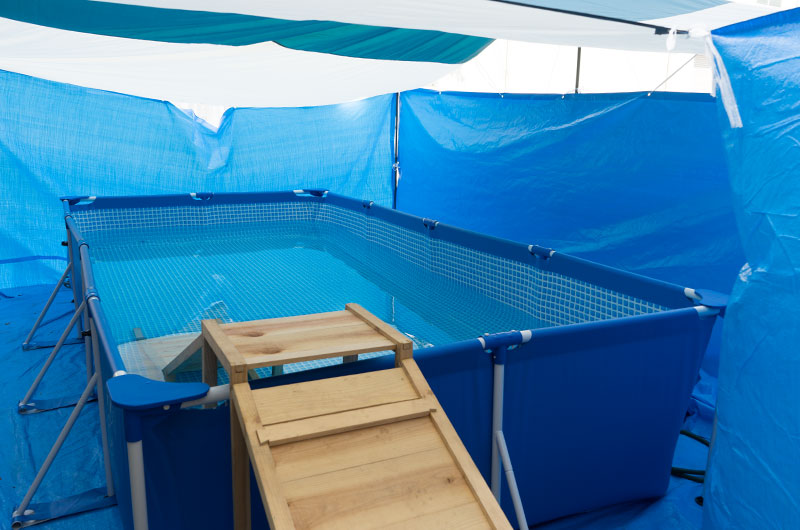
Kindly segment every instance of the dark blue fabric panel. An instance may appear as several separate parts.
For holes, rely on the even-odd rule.
[[[713,38],[729,74],[744,127],[730,130],[725,112],[720,107],[720,121],[724,131],[739,229],[748,263],[737,279],[727,313],[720,369],[716,432],[705,491],[704,528],[800,528],[800,333],[798,313],[800,297],[800,105],[800,10],[796,9],[715,31]]]
[[[151,529],[170,529],[227,528],[232,519],[229,417],[229,409],[227,405],[211,410],[181,410],[174,413],[145,417],[143,424],[143,449],[145,461],[149,520]],[[420,350],[414,353],[419,366],[482,473],[488,479],[490,462],[492,367],[490,356],[477,346],[459,351]],[[393,367],[393,355],[378,358],[254,381],[253,387],[265,387]],[[253,529],[268,528],[253,479]],[[130,498],[119,500],[124,514],[130,514]]]
[[[693,308],[620,322],[541,330],[528,345],[510,352],[506,372],[505,433],[530,522],[540,521],[616,503],[662,495],[666,491],[674,448],[713,320],[699,320]],[[230,519],[230,474],[227,406],[212,410],[181,411],[148,419],[143,429],[150,519],[152,528],[196,528],[199,523],[224,525]],[[492,358],[473,341],[460,350],[447,347],[418,350],[415,354],[418,364],[483,476],[489,478],[491,446]],[[393,357],[386,357],[260,380],[252,385],[264,387],[392,367]],[[513,520],[513,509],[506,493],[502,503],[507,515]],[[254,500],[254,511],[260,514],[260,501]]]
[[[302,188],[322,188],[392,206],[391,169],[394,114],[391,95],[325,107],[228,110],[217,132],[168,103],[82,88],[0,71],[0,174],[3,182],[0,212],[3,222],[0,238],[0,287],[55,282],[65,263],[57,259],[25,260],[30,256],[66,256],[59,242],[65,238],[62,206],[58,198],[65,195],[131,195],[177,193],[288,190]]]
[[[693,308],[670,313],[662,313],[647,319],[627,319],[601,325],[579,325],[535,331],[531,342],[509,352],[505,375],[504,431],[528,522],[532,524],[617,503],[663,495],[668,485],[673,454],[714,319],[699,319]],[[502,505],[508,517],[513,520],[514,514],[508,490],[504,484]]]
[[[457,94],[418,90],[401,94],[400,145],[401,180],[398,190],[398,209],[483,233],[551,248],[600,263],[685,286],[729,292],[744,258],[736,229],[725,158],[714,98],[701,94],[662,93],[535,95]],[[719,340],[712,340],[703,370],[714,377],[717,371]],[[713,381],[697,391],[701,398],[714,405]]]

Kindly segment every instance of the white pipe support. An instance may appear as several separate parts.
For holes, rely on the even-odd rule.
[[[204,397],[194,400],[181,403],[181,408],[188,408],[201,405],[210,404],[215,404],[219,402],[229,400],[230,386],[226,384],[217,386],[211,387],[208,392]]]
[[[697,290],[687,287],[685,288],[684,289],[684,295],[688,298],[692,300],[700,301],[702,298],[696,291]]]
[[[127,442],[127,448],[130,480],[133,521],[134,530],[148,530],[147,504],[144,466],[142,444],[142,440],[132,442]]]
[[[519,527],[521,530],[528,529],[528,524],[524,512],[523,506],[514,474],[510,457],[502,430],[495,431],[495,444],[498,448],[512,499]]]
[[[697,311],[700,318],[707,318],[714,317],[720,314],[720,309],[708,307],[703,305],[697,305],[692,307]]]
[[[492,424],[492,433],[502,430],[503,426],[504,375],[504,364],[494,364],[493,377],[493,401]],[[491,470],[490,481],[492,493],[499,502],[501,494],[501,472],[497,444],[493,441],[492,446],[491,463]]]

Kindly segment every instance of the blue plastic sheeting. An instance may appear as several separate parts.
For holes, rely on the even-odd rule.
[[[736,229],[724,152],[714,99],[702,94],[652,93],[577,95],[511,95],[440,93],[418,89],[401,95],[399,209],[491,235],[552,248],[601,263],[686,286],[728,292],[744,259]],[[706,414],[712,415],[719,346],[716,330],[703,366],[704,380],[694,391]]]
[[[742,129],[724,129],[738,224],[747,261],[737,280],[727,312],[722,361],[719,374],[719,394],[716,436],[710,461],[710,474],[706,489],[709,500],[703,522],[714,528],[800,528],[800,362],[798,314],[800,274],[800,149],[797,142],[800,131],[800,10],[793,10],[718,30],[713,38],[729,74],[743,124]],[[727,117],[721,112],[720,121],[727,124]]]
[[[0,513],[0,528],[10,528],[12,511],[21,501],[73,408],[62,408],[39,413],[22,415],[17,413],[17,402],[23,397],[51,350],[45,349],[22,351],[20,346],[50,293],[52,285],[0,291],[0,424]],[[86,405],[33,500],[38,515],[45,518],[52,514],[103,504],[105,485],[97,403],[92,401]],[[50,399],[81,393],[86,383],[84,348],[82,344],[63,347],[33,397]],[[38,527],[44,530],[83,530],[87,528],[122,528],[122,519],[117,508],[106,508],[44,523]],[[42,343],[54,343],[66,326],[74,308],[71,291],[62,289],[35,338]]]
[[[0,71],[0,173],[3,177],[3,194],[0,205],[3,226],[0,237],[0,288],[54,282],[66,264],[56,257],[67,255],[58,243],[65,239],[60,195],[107,195],[276,190],[303,188],[322,188],[373,200],[380,205],[391,205],[394,115],[393,95],[326,107],[228,110],[217,132],[167,102],[155,101],[66,85]]]
[[[546,247],[677,284],[728,292],[744,259],[736,230],[721,136],[713,97],[700,94],[653,93],[578,95],[513,95],[440,93],[418,89],[401,95],[400,144],[401,181],[398,190],[398,209],[479,232]]]

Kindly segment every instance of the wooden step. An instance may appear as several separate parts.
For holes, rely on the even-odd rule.
[[[250,528],[249,471],[252,464],[270,527],[274,530],[339,528],[344,529],[413,528],[511,528],[503,513],[413,359],[412,341],[356,304],[347,304],[344,311],[229,324],[203,320],[202,339],[186,349],[202,347],[204,381],[215,385],[217,361],[227,370],[231,383],[231,450],[233,481],[234,529],[245,530]],[[331,357],[346,356],[382,350],[395,351],[395,368],[365,373],[253,390],[247,380],[247,369]]]
[[[261,491],[262,500],[271,526],[274,530],[337,528],[348,529],[413,528],[511,528],[507,520],[412,358],[404,359],[400,368],[270,388],[252,390],[248,382],[233,385],[231,399]],[[299,405],[303,398],[310,398],[311,406],[289,414],[280,414],[272,407],[275,403]],[[239,513],[236,528],[247,528],[247,515]],[[248,495],[242,474],[236,495]],[[326,405],[320,397],[333,390],[331,403]],[[382,396],[379,383],[387,392]]]

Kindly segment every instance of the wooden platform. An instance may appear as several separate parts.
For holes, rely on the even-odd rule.
[[[246,381],[248,370],[265,367],[332,357],[343,357],[378,351],[395,351],[398,360],[411,356],[413,344],[407,337],[373,315],[357,304],[347,304],[344,311],[225,324],[221,324],[214,320],[202,320],[202,335],[204,343],[203,380],[212,385],[216,384],[216,369],[215,358],[219,360],[229,375],[232,383]]]
[[[511,528],[412,357],[410,340],[360,307],[348,304],[346,311],[237,324],[203,326],[204,352],[218,356],[231,377],[231,422],[235,529],[250,527],[248,455],[253,468],[272,530],[319,528]],[[295,384],[252,390],[246,379],[247,368],[332,356],[392,349],[395,353],[396,368]]]

